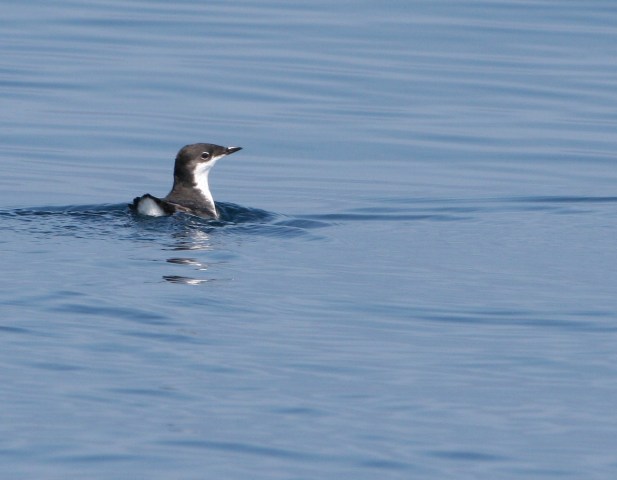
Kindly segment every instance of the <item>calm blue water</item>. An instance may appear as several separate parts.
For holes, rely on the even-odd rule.
[[[202,2],[41,0],[3,3],[0,19],[0,243],[3,272],[0,282],[0,477],[13,479],[412,479],[608,479],[617,475],[617,10],[613,1],[422,1]],[[126,202],[143,193],[165,196],[171,186],[173,158],[182,145],[198,141],[241,146],[245,149],[218,164],[211,177],[212,192],[226,214],[218,223],[192,217],[142,218],[129,212]]]

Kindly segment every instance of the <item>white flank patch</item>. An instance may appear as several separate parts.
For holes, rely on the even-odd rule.
[[[138,213],[142,214],[142,215],[158,217],[159,216],[166,216],[165,212],[159,207],[155,201],[150,198],[146,197],[141,199],[138,203],[137,208]]]

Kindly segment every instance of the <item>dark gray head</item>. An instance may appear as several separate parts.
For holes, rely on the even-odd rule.
[[[225,147],[217,145],[205,143],[199,143],[184,146],[178,153],[175,160],[174,175],[174,183],[181,183],[195,186],[199,183],[199,179],[202,178],[207,182],[207,176],[210,170],[219,159],[237,151],[241,150],[241,147]]]
[[[224,147],[217,145],[205,143],[184,146],[178,153],[175,161],[174,174],[174,182],[171,192],[163,199],[169,202],[181,205],[190,209],[198,210],[214,218],[218,216],[213,198],[209,188],[208,178],[210,170],[219,159],[242,149],[239,147]]]

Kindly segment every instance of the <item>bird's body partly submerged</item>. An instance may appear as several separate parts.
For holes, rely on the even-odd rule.
[[[218,213],[209,186],[209,173],[211,169],[218,160],[241,149],[241,147],[226,147],[205,143],[198,143],[183,147],[176,156],[174,170],[174,181],[172,189],[168,195],[163,198],[159,198],[147,193],[134,199],[130,207],[142,215],[151,216],[162,216],[171,215],[177,212],[183,212],[206,218],[218,218]]]

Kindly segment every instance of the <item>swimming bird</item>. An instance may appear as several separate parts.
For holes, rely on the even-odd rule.
[[[130,207],[142,215],[151,216],[162,216],[171,215],[177,212],[184,212],[202,217],[215,219],[219,217],[214,200],[209,188],[209,173],[218,160],[242,149],[239,147],[227,147],[206,143],[197,143],[182,147],[175,158],[173,187],[169,194],[163,198],[158,198],[148,193],[134,199]]]

